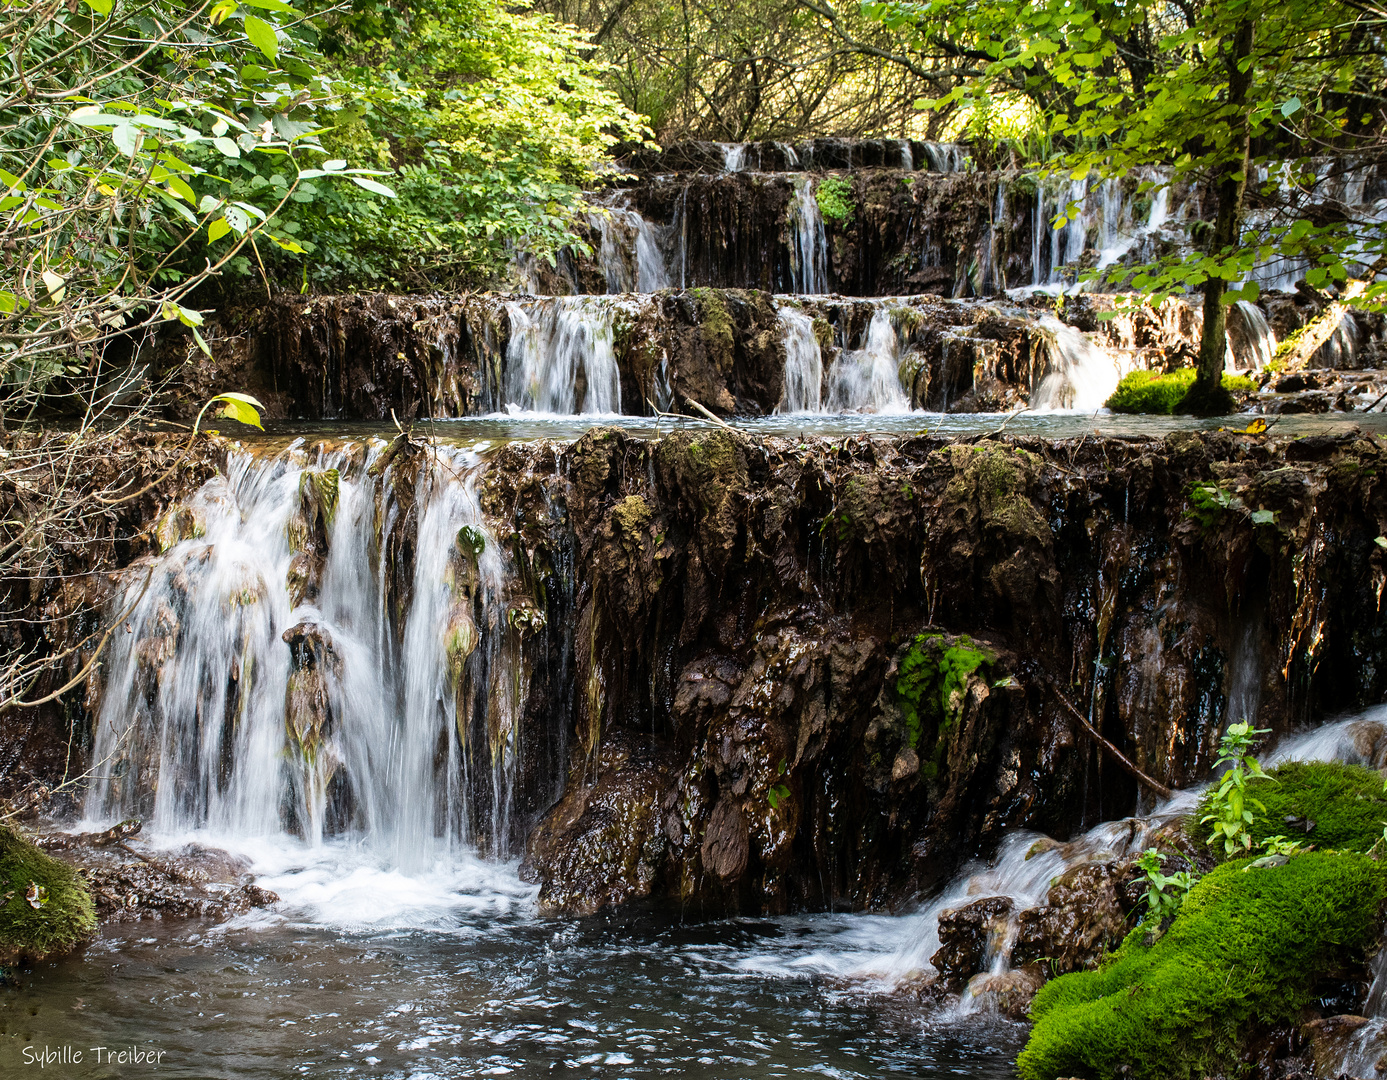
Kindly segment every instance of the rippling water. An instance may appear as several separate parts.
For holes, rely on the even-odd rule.
[[[667,917],[631,915],[574,920],[541,917],[513,868],[464,859],[413,879],[376,867],[346,848],[329,846],[314,852],[285,845],[258,849],[259,882],[283,895],[279,912],[252,915],[222,926],[170,921],[108,928],[83,958],[39,965],[1,993],[0,1075],[38,1075],[23,1049],[82,1049],[84,1062],[49,1066],[43,1076],[289,1077],[678,1076],[718,1078],[939,1076],[1008,1077],[1025,1029],[997,1020],[932,1025],[914,1004],[832,974],[863,969],[898,946],[901,920],[877,916],[825,916],[671,924]],[[160,1067],[95,1065],[94,1047],[123,1048],[164,1051]]]

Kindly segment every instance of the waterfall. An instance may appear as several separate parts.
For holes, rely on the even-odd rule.
[[[1091,413],[1102,407],[1128,369],[1128,362],[1094,343],[1080,331],[1047,314],[1038,321],[1037,330],[1049,356],[1046,373],[1032,396],[1030,408],[1034,411],[1072,410]]]
[[[794,293],[816,295],[827,292],[826,234],[816,195],[814,178],[805,176],[795,178],[795,192],[789,208],[790,251]]]
[[[798,308],[784,305],[778,308],[777,315],[783,331],[786,353],[784,389],[777,413],[822,412],[822,357],[811,318]]]
[[[640,292],[647,293],[670,287],[670,280],[657,228],[634,210],[621,206],[592,211],[588,215],[589,224],[599,232],[600,240],[597,258],[605,276],[608,294]]]
[[[1261,309],[1251,302],[1241,300],[1232,305],[1241,323],[1243,355],[1235,358],[1235,362],[1230,367],[1260,371],[1272,360],[1278,346],[1277,338]]]
[[[724,159],[724,172],[740,172],[745,170],[747,145],[743,143],[724,143],[719,144],[722,150]]]
[[[316,846],[331,832],[355,836],[400,869],[423,868],[458,844],[483,843],[499,854],[507,850],[517,751],[518,698],[490,673],[523,671],[505,614],[506,560],[483,522],[476,491],[481,462],[471,452],[440,450],[413,478],[383,467],[378,445],[308,459],[298,450],[268,461],[237,453],[186,505],[184,535],[160,556],[129,571],[114,609],[131,611],[110,652],[107,684],[94,732],[93,761],[102,763],[86,799],[85,816],[95,823],[139,815],[160,835],[203,829],[239,838],[294,833]],[[415,562],[406,586],[395,553],[412,548]],[[417,536],[403,537],[406,505],[418,508]],[[478,791],[488,792],[486,806],[470,805]]]
[[[595,415],[619,413],[621,408],[620,375],[614,351],[614,302],[602,298],[580,297],[558,297],[524,301],[510,301],[505,304],[511,327],[504,398],[506,409],[565,415],[578,413]],[[582,374],[586,394],[578,407],[578,377]]]
[[[909,406],[898,375],[899,342],[889,314],[884,307],[878,306],[870,320],[861,349],[842,353],[831,369],[828,406],[830,412],[906,412]]]
[[[965,171],[971,162],[964,147],[955,143],[943,143],[927,140],[924,145],[929,171],[948,173]]]

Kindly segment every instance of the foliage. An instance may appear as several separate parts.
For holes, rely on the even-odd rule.
[[[852,197],[852,180],[844,176],[827,176],[818,181],[815,191],[815,197],[821,214],[825,219],[845,223],[853,217],[854,205]]]
[[[1265,811],[1247,828],[1253,843],[1275,854],[1285,847],[1266,847],[1274,839],[1286,840],[1285,834],[1292,834],[1296,841],[1323,849],[1367,851],[1380,839],[1387,814],[1387,799],[1381,777],[1371,769],[1335,762],[1286,762],[1266,772],[1276,783],[1263,786],[1258,792]]]
[[[912,748],[921,749],[921,773],[928,778],[936,776],[945,748],[944,736],[962,714],[963,698],[970,676],[980,668],[993,662],[993,656],[964,634],[950,642],[941,634],[918,634],[900,662],[895,685],[897,700],[905,720],[909,742]],[[931,745],[926,747],[927,725],[930,732]]]
[[[976,101],[1008,98],[1032,102],[1056,156],[1044,164],[1075,179],[1138,177],[1140,195],[1162,187],[1194,187],[1200,194],[1191,230],[1194,250],[1175,250],[1138,269],[1131,284],[1155,304],[1178,292],[1203,291],[1205,304],[1199,372],[1191,400],[1210,406],[1227,402],[1216,378],[1224,363],[1226,306],[1231,300],[1256,298],[1255,265],[1306,259],[1310,286],[1343,285],[1354,273],[1373,278],[1387,270],[1387,226],[1336,208],[1332,214],[1312,212],[1309,204],[1325,201],[1325,172],[1343,174],[1363,152],[1381,148],[1387,139],[1377,105],[1381,76],[1376,14],[1351,0],[1245,0],[1173,7],[1162,0],[898,0],[869,8],[887,26],[941,58],[952,56],[957,85],[926,107],[969,107]],[[1364,292],[1365,302],[1387,297],[1387,282],[1379,281]],[[1063,225],[1074,212],[1073,205],[1056,218]]]
[[[1341,964],[1358,960],[1376,945],[1379,913],[1387,893],[1387,868],[1362,855],[1309,852],[1272,868],[1247,870],[1243,860],[1223,864],[1194,884],[1169,929],[1150,944],[1150,920],[1135,929],[1100,969],[1064,975],[1041,988],[1031,1008],[1035,1026],[1016,1066],[1021,1080],[1050,1080],[1064,1076],[1112,1076],[1123,1070],[1137,1080],[1196,1077],[1228,1072],[1237,1063],[1241,1040],[1254,1023],[1296,1022],[1301,1009],[1315,999],[1318,980]]]
[[[1144,897],[1147,907],[1148,915],[1158,921],[1173,917],[1177,913],[1194,881],[1189,871],[1179,871],[1171,875],[1163,874],[1162,867],[1167,857],[1152,847],[1143,853],[1133,864],[1146,876],[1146,893]]]
[[[532,254],[552,260],[559,248],[574,241],[570,226],[582,205],[581,188],[597,180],[595,167],[618,141],[641,139],[644,125],[602,82],[606,70],[584,58],[589,48],[585,35],[545,15],[496,0],[427,0],[400,11],[377,0],[362,0],[345,13],[330,7],[321,18],[325,64],[338,78],[345,104],[322,139],[334,152],[396,170],[397,201],[376,207],[348,189],[337,189],[293,211],[303,246],[313,254],[306,277],[326,284],[347,281],[413,287],[473,284],[493,277],[509,257],[509,246],[520,240]]]
[[[1270,779],[1251,752],[1257,740],[1256,736],[1268,733],[1269,729],[1255,729],[1246,721],[1229,725],[1221,740],[1219,757],[1215,763],[1215,768],[1226,763],[1229,767],[1215,786],[1211,787],[1202,804],[1201,824],[1213,823],[1208,844],[1213,847],[1222,842],[1226,856],[1231,856],[1240,849],[1246,851],[1251,850],[1253,839],[1251,829],[1255,821],[1254,808],[1265,816],[1266,804],[1248,794],[1248,782],[1255,779]]]
[[[1195,380],[1196,372],[1192,367],[1168,372],[1141,370],[1133,371],[1122,378],[1112,396],[1105,402],[1105,406],[1116,413],[1172,415]],[[1223,374],[1222,385],[1232,393],[1252,393],[1257,387],[1248,377]]]
[[[8,411],[31,408],[39,395],[64,391],[89,407],[130,393],[133,375],[101,368],[113,339],[138,340],[137,331],[170,321],[183,322],[206,351],[191,293],[219,274],[252,265],[245,252],[260,256],[257,236],[275,249],[302,250],[276,215],[293,202],[313,199],[311,179],[346,180],[383,193],[368,170],[350,169],[344,160],[325,161],[314,131],[335,102],[333,86],[313,67],[312,34],[298,11],[279,0],[257,0],[248,8],[230,0],[192,9],[164,0],[131,3],[91,0],[84,4],[31,0],[4,8],[0,28],[13,44],[12,63],[0,77],[0,179],[7,187],[0,206],[0,244],[7,256],[0,298],[0,382]],[[262,177],[259,185],[235,182],[246,171]]]
[[[71,866],[45,853],[10,827],[0,825],[0,964],[11,965],[21,958],[36,960],[51,954],[67,951],[89,938],[96,929],[95,909],[86,883]]]

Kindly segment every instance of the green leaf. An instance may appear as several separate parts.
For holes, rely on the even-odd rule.
[[[99,14],[105,16],[111,13],[113,5],[113,0],[85,0],[89,7]]]
[[[1269,510],[1260,509],[1252,512],[1251,517],[1253,524],[1258,525],[1273,524],[1275,515],[1274,512]]]
[[[1283,117],[1289,118],[1302,108],[1302,103],[1299,97],[1293,97],[1282,105],[1280,110]]]
[[[231,227],[225,218],[217,218],[208,225],[208,242],[213,243],[227,234],[231,231]]]
[[[241,155],[240,150],[236,143],[231,139],[224,136],[213,138],[213,145],[225,156],[231,158],[239,158]]]
[[[260,411],[265,407],[256,399],[248,395],[232,392],[228,392],[212,397],[211,402],[225,402],[226,404],[219,414],[220,415],[263,430],[260,418]]]
[[[270,60],[274,60],[278,52],[278,39],[274,28],[268,23],[258,17],[247,15],[244,19],[244,26],[247,38]]]
[[[367,191],[387,197],[392,198],[396,198],[396,192],[385,185],[366,177],[356,176],[351,176],[353,182]]]
[[[195,325],[191,329],[195,340],[199,348],[208,358],[212,358],[212,350]]]

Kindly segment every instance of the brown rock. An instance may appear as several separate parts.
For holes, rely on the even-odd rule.
[[[729,881],[739,876],[746,867],[749,854],[749,838],[746,820],[739,806],[731,798],[725,798],[714,807],[705,833],[701,853],[703,865],[711,873],[723,881]]]
[[[1012,953],[1012,963],[1019,965],[1044,961],[1056,975],[1093,966],[1107,948],[1119,942],[1126,932],[1125,915],[1119,892],[1124,880],[1126,863],[1116,862],[1092,863],[1072,868],[1059,877],[1049,891],[1046,906],[1020,912],[1018,936]]]
[[[961,907],[944,911],[939,917],[938,930],[941,947],[930,959],[940,975],[940,980],[954,992],[962,989],[970,977],[982,969],[990,937],[999,930],[1014,905],[1009,897],[995,896],[979,899]]]

